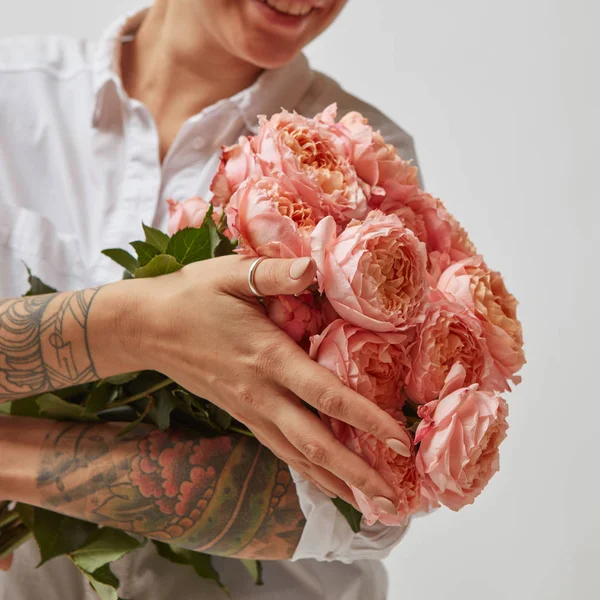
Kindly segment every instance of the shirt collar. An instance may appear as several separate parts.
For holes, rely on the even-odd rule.
[[[313,73],[305,56],[301,54],[290,63],[278,69],[264,71],[252,85],[229,98],[225,98],[208,109],[212,111],[220,107],[231,107],[239,112],[249,131],[256,134],[258,127],[257,116],[262,114],[269,116],[283,108],[293,109],[306,92],[312,80]],[[94,105],[93,124],[96,128],[107,119],[119,117],[114,111],[115,105],[107,96],[116,94],[122,105],[127,98],[120,76],[120,64],[122,40],[137,31],[149,9],[145,8],[124,15],[112,24],[101,37],[96,47],[93,60],[93,89],[95,101]]]

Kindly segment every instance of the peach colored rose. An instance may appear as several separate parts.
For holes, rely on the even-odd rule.
[[[264,175],[276,175],[282,173],[289,177],[302,200],[313,207],[333,216],[338,224],[343,225],[354,219],[363,219],[367,212],[367,196],[370,187],[359,179],[350,161],[351,145],[349,139],[340,132],[337,126],[328,124],[321,118],[309,119],[297,114],[284,111],[268,119],[261,117],[259,132],[251,141],[252,147],[258,158]]]
[[[508,409],[506,402],[497,394],[479,390],[477,383],[464,388],[465,370],[457,363],[452,369],[439,399],[420,407],[419,414],[423,418],[416,432],[415,443],[419,444],[416,465],[424,483],[422,493],[432,500],[436,500],[456,511],[473,502],[499,468],[499,446],[506,436]]]
[[[210,206],[206,201],[199,197],[194,197],[181,202],[176,202],[172,199],[168,199],[169,209],[168,234],[171,235],[180,230],[188,227],[192,227],[196,228],[201,227],[207,212]],[[217,207],[213,211],[213,220],[218,224],[221,216],[221,212]]]
[[[319,217],[318,211],[302,201],[286,177],[282,175],[276,178],[249,179],[240,186],[231,198],[226,210],[228,226],[233,235],[239,239],[239,252],[248,256],[265,256],[273,258],[293,258],[311,255],[310,236]]]
[[[447,213],[440,205],[439,201],[416,186],[405,186],[401,195],[399,194],[387,196],[381,205],[380,210],[387,214],[394,214],[400,218],[404,225],[414,233],[426,246],[428,253],[435,252],[450,252],[452,245],[452,229],[450,221],[446,217]]]
[[[308,339],[317,334],[325,327],[325,317],[322,312],[321,299],[316,297],[310,292],[306,292],[298,296],[286,295],[264,298],[264,303],[268,317],[297,343],[308,349]]]
[[[238,143],[232,146],[223,148],[218,170],[211,184],[211,191],[213,194],[211,201],[215,206],[226,206],[231,197],[245,180],[253,176],[260,177],[262,173],[247,137],[240,137]]]
[[[357,112],[349,112],[340,120],[339,125],[352,141],[353,148],[352,155],[352,162],[360,178],[370,185],[373,189],[369,202],[370,206],[377,208],[386,195],[393,194],[396,190],[405,186],[417,187],[418,179],[418,169],[409,162],[402,159],[395,148],[390,144],[386,143],[379,131],[374,131],[364,116]]]
[[[396,504],[397,516],[393,516],[384,512],[368,497],[357,488],[351,488],[354,496],[367,524],[371,525],[379,520],[384,524],[390,526],[396,526],[406,524],[410,515],[423,511],[428,511],[432,504],[420,493],[423,488],[421,476],[416,467],[414,450],[412,446],[410,456],[402,456],[390,449],[387,445],[371,435],[347,426],[348,432],[343,440],[346,446],[360,456],[382,476],[397,491],[399,498]]]
[[[412,367],[407,379],[406,394],[414,401],[420,404],[424,404],[438,398],[447,375],[455,363],[460,363],[465,370],[465,387],[478,382],[483,391],[505,391],[509,389],[507,380],[497,368],[491,355],[485,338],[481,322],[463,305],[453,302],[438,291],[433,291],[426,306],[424,320],[417,328],[417,341],[411,349]]]
[[[385,215],[379,211],[371,211],[363,223],[352,223],[336,238],[336,227],[332,219],[327,217],[318,224],[311,237],[313,256],[317,264],[319,283],[337,313],[349,322],[372,331],[389,331],[410,326],[419,320],[428,285],[427,280],[425,247],[410,230],[404,227],[400,219],[394,215]]]
[[[311,339],[310,356],[320,364],[338,376],[344,384],[370,400],[400,420],[403,419],[401,412],[404,399],[401,393],[409,367],[409,359],[406,348],[410,336],[397,332],[377,333],[357,327],[341,319],[337,319],[320,334]]]
[[[525,362],[521,324],[516,317],[517,301],[507,290],[500,272],[490,271],[480,255],[456,263],[448,267],[439,278],[438,289],[448,297],[464,305],[480,319],[489,350],[503,376],[512,380],[516,385],[522,379],[515,375]]]

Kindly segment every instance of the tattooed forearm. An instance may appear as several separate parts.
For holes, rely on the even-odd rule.
[[[44,444],[38,487],[48,507],[61,512],[215,555],[262,559],[285,559],[291,557],[302,532],[304,521],[288,467],[254,439],[241,436],[227,436],[199,439],[188,433],[153,431],[125,439],[117,439],[102,426],[79,426],[62,427],[60,433],[49,433]]]
[[[36,296],[0,302],[0,402],[82,383],[98,379],[87,340],[87,328],[89,312],[98,289],[87,289],[79,292]]]

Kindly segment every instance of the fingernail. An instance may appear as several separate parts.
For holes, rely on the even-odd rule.
[[[398,514],[393,503],[389,499],[382,496],[375,496],[372,500],[378,507],[386,513],[395,516]]]
[[[411,457],[411,451],[409,447],[405,443],[398,439],[394,438],[390,438],[386,439],[387,445],[395,452],[404,457]]]
[[[294,261],[289,268],[289,274],[292,279],[297,280],[301,278],[305,274],[311,263],[311,257],[304,257]]]

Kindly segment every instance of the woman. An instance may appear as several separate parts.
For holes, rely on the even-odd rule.
[[[0,402],[129,371],[156,369],[224,408],[251,428],[263,445],[231,435],[208,442],[174,430],[162,435],[148,429],[122,440],[111,425],[78,426],[17,418],[0,419],[0,496],[177,543],[218,556],[266,559],[264,588],[252,588],[238,561],[215,560],[234,598],[293,598],[380,599],[386,596],[386,578],[380,560],[403,535],[403,529],[373,526],[354,536],[328,497],[352,498],[348,485],[358,487],[387,511],[394,512],[395,491],[373,469],[337,442],[299,398],[329,414],[370,432],[401,453],[404,445],[402,429],[382,410],[342,385],[335,376],[311,361],[264,316],[248,285],[249,261],[233,256],[190,265],[179,273],[157,279],[117,282],[121,272],[99,253],[105,247],[124,247],[139,235],[140,221],[165,229],[168,198],[210,197],[208,186],[218,164],[220,147],[256,130],[257,116],[287,108],[310,116],[335,101],[341,112],[360,109],[405,158],[415,158],[411,139],[374,109],[349,96],[331,80],[310,70],[300,50],[330,25],[345,4],[342,0],[157,0],[151,8],[118,21],[95,48],[67,38],[32,38],[3,42],[0,48],[0,284],[0,314]],[[181,598],[224,598],[217,586],[155,556],[150,545],[116,564],[123,598],[154,600],[174,594]],[[89,586],[66,559],[59,558],[33,573],[38,558],[32,545],[19,551],[3,583],[4,598],[93,599]],[[316,270],[310,259],[262,261],[253,282],[262,295],[298,293],[312,282]],[[279,481],[265,509],[253,507],[243,519],[215,489],[227,477],[241,510],[260,481],[260,469],[277,469]],[[22,261],[56,290],[83,290],[21,300],[26,284]],[[128,516],[115,508],[122,482],[136,483],[144,503],[128,505]],[[223,461],[238,451],[244,476],[227,471]],[[151,459],[160,471],[159,485],[148,487],[148,466]],[[204,510],[216,515],[211,527],[203,525]],[[203,484],[209,492],[198,501]]]

